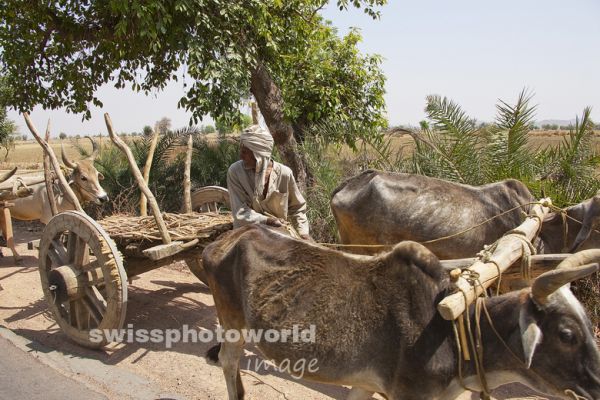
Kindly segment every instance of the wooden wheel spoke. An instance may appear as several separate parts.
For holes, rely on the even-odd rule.
[[[75,267],[80,268],[88,264],[89,264],[89,248],[88,244],[81,239],[77,237],[75,241],[75,247],[73,255],[73,263]]]
[[[49,248],[47,254],[50,259],[51,263],[56,267],[59,267],[66,264],[63,261],[60,256],[53,248]]]
[[[60,241],[55,239],[52,243],[48,250],[48,254],[52,261],[56,266],[60,266],[68,264],[69,258],[67,252],[64,246]]]
[[[70,307],[71,325],[75,327],[80,331],[87,330],[89,326],[88,321],[89,318],[87,309],[84,305],[82,300],[78,299],[70,302]]]
[[[67,252],[69,256],[69,261],[71,262],[75,253],[78,240],[78,236],[73,232],[72,231],[68,233],[67,246],[66,245]]]
[[[105,314],[107,309],[107,303],[103,296],[95,287],[90,287],[85,289],[85,297],[84,297],[89,304],[89,306],[93,308],[96,315],[101,320]]]
[[[100,325],[106,311],[106,308],[104,304],[92,294],[87,294],[82,300],[91,318],[96,323],[96,327]]]

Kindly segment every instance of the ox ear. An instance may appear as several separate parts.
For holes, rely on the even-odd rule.
[[[98,180],[104,180],[105,178],[103,174],[99,172],[98,173]]]
[[[536,347],[541,343],[543,335],[531,311],[532,304],[529,302],[521,306],[519,318],[519,322],[524,355],[524,361],[527,368],[530,368]]]

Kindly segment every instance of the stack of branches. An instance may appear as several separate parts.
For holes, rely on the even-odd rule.
[[[212,241],[222,233],[232,228],[232,218],[230,214],[205,213],[193,213],[185,214],[163,213],[163,218],[172,240],[188,241],[199,238],[201,243]],[[156,242],[162,240],[154,216],[135,216],[116,214],[98,221],[104,229],[116,242]]]

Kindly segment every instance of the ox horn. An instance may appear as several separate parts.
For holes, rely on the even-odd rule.
[[[17,167],[14,167],[12,170],[1,176],[0,177],[0,183],[5,181],[12,177],[16,172],[17,171]]]
[[[64,165],[71,169],[76,169],[76,165],[73,163],[66,157],[64,147],[62,143],[61,146],[61,155]]]
[[[91,141],[92,147],[92,153],[89,157],[90,159],[95,160],[97,157],[99,153],[99,148],[96,142],[89,136],[84,136],[87,138]]]
[[[583,219],[582,226],[574,242],[569,251],[570,253],[574,253],[579,247],[582,244],[588,239],[591,234],[594,223],[596,217],[600,216],[600,191],[591,200],[590,204],[589,204],[583,209],[585,210]]]
[[[559,264],[554,270],[546,272],[538,277],[533,283],[531,292],[534,300],[537,304],[542,305],[546,304],[549,296],[561,287],[573,281],[587,276],[595,272],[599,269],[598,261],[600,261],[600,249],[592,249],[579,252],[568,257]]]

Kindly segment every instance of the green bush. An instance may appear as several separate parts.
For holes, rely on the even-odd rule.
[[[227,172],[230,165],[239,159],[239,144],[236,140],[222,136],[215,140],[209,140],[202,136],[195,136],[193,144],[194,151],[192,160],[191,173],[191,179],[194,187],[200,187],[214,185],[227,187]]]

